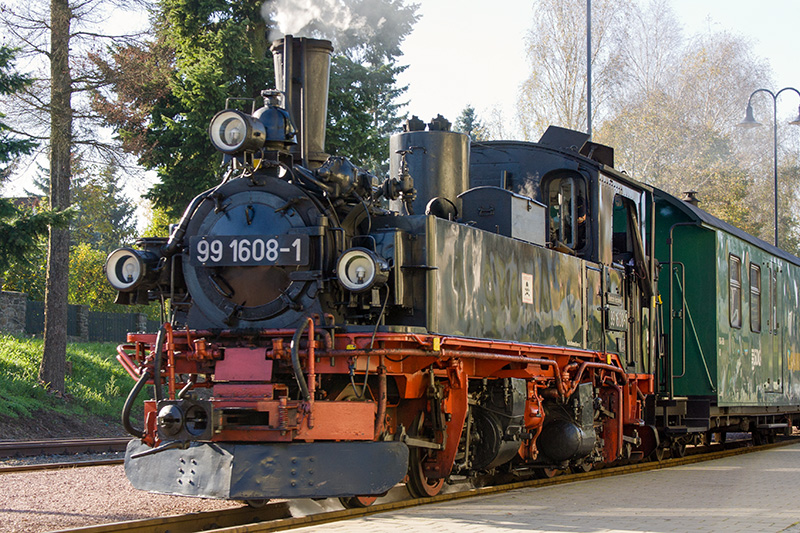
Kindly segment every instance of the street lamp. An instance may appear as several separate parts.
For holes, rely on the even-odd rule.
[[[776,93],[764,88],[753,91],[748,99],[745,119],[737,125],[740,127],[751,128],[761,126],[761,124],[755,120],[751,103],[752,97],[759,92],[764,92],[770,95],[773,100],[773,144],[774,166],[774,243],[777,248],[778,244],[778,166],[777,143],[777,97],[783,92],[789,90],[793,91],[800,96],[800,91],[792,87],[785,87]],[[798,108],[798,116],[788,123],[792,125],[800,125],[800,108]]]

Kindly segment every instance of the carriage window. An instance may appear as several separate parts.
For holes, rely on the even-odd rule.
[[[769,329],[774,333],[778,331],[777,314],[777,299],[778,295],[777,282],[777,266],[772,266],[769,270],[769,281],[770,303],[770,310]]]
[[[730,325],[735,328],[741,328],[742,321],[741,312],[741,262],[740,258],[734,255],[729,255],[729,303]]]
[[[583,183],[579,180],[571,178],[552,179],[548,184],[546,196],[548,207],[549,241],[555,246],[563,245],[574,250],[581,250],[586,245],[586,234],[587,202]]]
[[[750,263],[750,272],[749,276],[750,288],[750,327],[753,332],[761,332],[761,270],[759,266],[752,263]]]

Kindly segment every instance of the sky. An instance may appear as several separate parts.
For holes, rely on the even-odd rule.
[[[421,17],[404,43],[401,64],[409,65],[398,81],[408,86],[406,111],[428,122],[439,113],[453,123],[466,105],[472,105],[480,116],[488,116],[492,109],[499,108],[508,121],[513,120],[517,91],[525,77],[527,66],[524,50],[525,35],[532,22],[534,0],[407,0],[419,3]],[[672,6],[687,36],[710,28],[715,31],[724,30],[743,35],[752,41],[755,53],[768,60],[774,71],[774,87],[767,81],[761,86],[775,90],[788,86],[800,87],[800,69],[796,54],[798,47],[794,32],[800,13],[800,0],[775,0],[759,5],[749,0],[671,0]],[[779,113],[787,115],[795,110],[800,102],[791,91],[780,96]],[[5,195],[23,194],[23,188],[30,185],[28,179],[16,179],[1,191]],[[127,191],[135,198],[147,191],[149,184],[133,179],[128,181]],[[742,102],[743,116],[746,102]]]
[[[472,105],[478,113],[479,118],[498,106],[509,120],[513,117],[517,91],[524,79],[527,68],[524,47],[525,34],[531,25],[533,0],[418,0],[422,17],[404,43],[401,63],[410,65],[399,81],[408,85],[408,112],[427,122],[439,113],[453,123],[466,105]],[[723,30],[742,35],[751,40],[756,54],[768,60],[774,71],[776,87],[771,87],[766,81],[764,87],[775,90],[788,86],[800,87],[800,74],[796,25],[800,17],[800,0],[774,0],[760,4],[747,0],[671,0],[672,7],[687,36],[706,30]],[[779,111],[789,113],[800,104],[790,91],[779,98]],[[496,5],[496,9],[486,9],[486,5]],[[742,102],[743,114],[746,102]]]

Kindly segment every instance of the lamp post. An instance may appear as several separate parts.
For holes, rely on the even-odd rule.
[[[786,87],[775,93],[767,89],[761,88],[753,91],[748,99],[745,118],[742,122],[738,124],[739,127],[750,128],[761,126],[761,123],[757,122],[754,117],[751,102],[754,95],[760,92],[764,92],[770,95],[773,101],[773,152],[774,174],[774,243],[777,248],[778,244],[778,166],[777,143],[777,98],[783,92],[788,90],[793,91],[800,96],[800,91],[792,87]],[[798,116],[788,123],[792,125],[800,125],[800,107],[798,110]]]
[[[591,20],[591,0],[587,0],[587,19],[586,23],[587,31],[586,35],[587,41],[586,49],[587,47],[587,133],[590,140],[592,136],[592,63]]]

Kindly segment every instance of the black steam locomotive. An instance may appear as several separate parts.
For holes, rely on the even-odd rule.
[[[658,217],[692,217],[700,211],[613,170],[613,151],[578,132],[551,127],[538,143],[502,142],[472,143],[440,117],[426,125],[414,117],[391,141],[391,174],[382,181],[343,158],[324,154],[328,69],[331,47],[326,41],[287,37],[273,45],[278,91],[265,91],[265,106],[245,112],[230,107],[214,116],[209,129],[213,145],[228,157],[229,169],[219,185],[195,197],[167,239],[142,239],[137,249],[124,248],[111,253],[105,269],[123,304],[163,300],[167,319],[158,334],[130,333],[117,358],[137,381],[127,401],[122,422],[135,437],[126,454],[126,473],[135,487],[159,492],[247,500],[287,497],[339,497],[346,506],[366,505],[400,481],[416,496],[435,495],[452,475],[471,477],[496,473],[539,474],[677,453],[707,434],[744,426],[768,433],[790,426],[799,401],[792,381],[783,407],[773,409],[763,402],[726,411],[727,396],[682,392],[674,353],[665,343],[676,329],[662,330],[656,239],[663,233]],[[154,399],[145,400],[143,428],[130,420],[131,407],[147,384],[153,384]],[[668,295],[674,308],[677,291]]]

